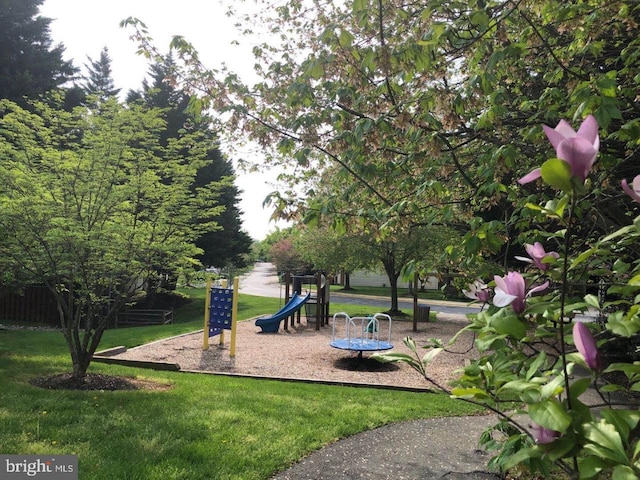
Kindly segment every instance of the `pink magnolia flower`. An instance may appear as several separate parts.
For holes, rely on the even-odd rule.
[[[596,343],[588,327],[583,323],[578,321],[574,324],[573,331],[573,336],[574,342],[578,351],[583,357],[588,367],[593,370],[599,370],[602,365],[601,359],[597,347]]]
[[[559,432],[546,428],[534,423],[531,427],[531,432],[534,439],[537,444],[547,444],[552,442],[560,436]]]
[[[632,182],[632,186],[630,187],[625,179],[622,180],[621,183],[623,189],[631,198],[637,202],[640,202],[640,175],[637,175]]]
[[[491,293],[487,285],[480,280],[476,280],[471,284],[469,284],[469,290],[463,290],[463,294],[468,298],[479,301],[483,303],[488,303],[491,297]]]
[[[493,304],[498,307],[504,307],[510,304],[515,313],[520,313],[524,312],[526,305],[526,298],[537,292],[545,290],[550,285],[548,281],[543,284],[526,291],[526,284],[524,279],[520,273],[511,271],[507,273],[504,277],[496,276],[494,278],[496,284],[495,293]]]
[[[525,244],[525,249],[529,256],[527,257],[516,256],[515,258],[519,260],[534,264],[539,269],[542,271],[547,271],[550,267],[550,263],[543,260],[551,257],[555,259],[559,258],[559,254],[554,251],[550,252],[546,252],[543,246],[540,242],[535,242],[533,245],[529,244]]]
[[[585,181],[595,161],[599,148],[598,123],[593,115],[589,115],[582,123],[577,132],[571,126],[567,121],[561,120],[554,129],[543,124],[543,128],[547,137],[555,149],[557,158],[566,161],[571,168],[571,175]],[[528,183],[535,180],[541,176],[541,171],[539,167],[517,181],[521,184]]]

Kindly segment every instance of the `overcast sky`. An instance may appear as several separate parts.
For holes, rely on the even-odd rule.
[[[72,60],[78,68],[88,63],[87,56],[97,60],[103,47],[107,46],[112,62],[112,72],[115,84],[124,94],[130,89],[139,89],[148,71],[148,64],[145,58],[136,54],[136,45],[129,37],[131,30],[118,27],[121,21],[131,16],[144,22],[160,51],[167,51],[172,35],[182,35],[196,47],[205,65],[214,69],[224,62],[234,71],[246,78],[251,74],[252,58],[250,44],[232,45],[231,41],[240,37],[234,30],[233,21],[225,15],[226,9],[219,0],[108,0],[45,0],[40,10],[41,15],[52,19],[51,34],[54,43],[63,43],[66,48],[65,59]],[[257,241],[276,228],[276,224],[268,221],[272,211],[262,209],[262,203],[266,195],[274,189],[272,175],[258,174],[248,174],[238,171],[237,186],[243,190],[240,207],[243,212],[244,229]]]

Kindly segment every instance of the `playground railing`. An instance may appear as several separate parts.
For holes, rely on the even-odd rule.
[[[352,317],[344,312],[339,312],[333,315],[332,330],[332,343],[339,339],[344,340],[346,344],[356,349],[360,345],[367,345],[370,347],[378,348],[383,344],[388,344],[391,339],[391,316],[377,312],[374,316],[362,317]],[[388,330],[385,341],[380,339],[380,333],[381,325],[380,320],[386,321]],[[338,320],[343,318],[343,323]]]

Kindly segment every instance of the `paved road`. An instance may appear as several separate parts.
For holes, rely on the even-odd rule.
[[[284,298],[285,294],[285,287],[280,285],[275,267],[270,263],[255,263],[252,271],[241,277],[239,288],[241,293],[260,296]],[[345,293],[331,292],[331,301],[346,304],[379,306],[387,309],[391,306],[389,298],[358,295]],[[434,311],[452,314],[463,314],[478,312],[479,306],[457,302],[428,300],[430,301],[420,300],[418,305],[430,305]],[[399,299],[399,309],[413,309],[413,301]]]

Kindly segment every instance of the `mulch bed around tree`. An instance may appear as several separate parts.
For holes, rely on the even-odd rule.
[[[74,378],[71,373],[65,373],[46,377],[41,377],[31,380],[30,384],[37,387],[54,390],[85,390],[89,391],[102,390],[107,391],[130,390],[168,390],[173,386],[148,380],[139,379],[130,377],[116,376],[92,373],[87,375],[81,379]]]

